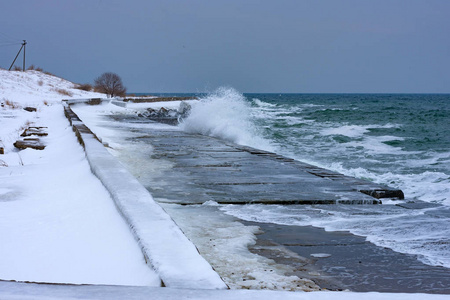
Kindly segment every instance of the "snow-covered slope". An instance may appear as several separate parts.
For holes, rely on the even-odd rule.
[[[99,97],[104,98],[105,94],[83,91],[76,88],[76,84],[56,76],[33,70],[24,72],[18,71],[8,71],[0,68],[0,143],[3,143],[7,154],[14,150],[13,144],[17,139],[22,130],[29,124],[33,124],[40,113],[54,104],[59,104],[61,99]],[[36,108],[38,112],[32,114],[21,109],[29,106]],[[43,126],[41,121],[40,126]]]
[[[5,154],[0,154],[0,280],[9,280],[62,283],[75,283],[159,286],[161,282],[158,275],[146,265],[140,248],[131,234],[128,226],[117,212],[108,192],[101,183],[91,172],[83,150],[79,144],[64,114],[60,99],[69,97],[61,93],[70,94],[74,97],[99,97],[104,95],[74,89],[74,84],[66,80],[36,71],[19,72],[0,70],[0,141],[3,145]],[[13,145],[27,126],[45,126],[49,136],[40,138],[47,147],[43,150],[24,149],[19,151]],[[36,112],[29,112],[22,109],[27,106],[36,107]]]
[[[60,102],[62,98],[66,99],[71,98],[78,98],[99,97],[104,98],[105,94],[84,91],[74,88],[78,85],[67,80],[48,74],[39,71],[31,70],[25,72],[17,71],[9,71],[0,69],[0,102],[3,102],[7,100],[18,103],[23,106],[32,105],[41,105],[45,102],[50,104],[51,103]]]

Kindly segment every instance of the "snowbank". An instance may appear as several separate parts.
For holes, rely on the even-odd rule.
[[[144,285],[161,286],[159,276],[145,264],[144,258],[127,225],[118,213],[108,192],[97,178],[92,174],[82,148],[77,141],[59,103],[62,97],[56,90],[60,88],[65,89],[77,97],[102,95],[73,89],[73,84],[62,79],[35,71],[19,72],[10,72],[0,69],[0,102],[4,103],[0,108],[0,137],[5,149],[5,154],[0,155],[0,279],[38,282],[134,285]],[[44,150],[27,149],[19,151],[13,145],[25,127],[30,126],[46,126],[47,136],[40,139],[47,145]],[[29,112],[21,109],[26,106],[36,107],[37,112]]]

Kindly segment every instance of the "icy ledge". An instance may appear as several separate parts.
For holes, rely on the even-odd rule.
[[[93,173],[97,176],[110,193],[119,211],[129,225],[144,254],[147,263],[151,265],[159,275],[163,282],[164,286],[175,288],[204,289],[227,289],[226,285],[205,259],[199,254],[197,249],[187,238],[171,218],[154,200],[148,191],[112,156],[108,152],[91,131],[87,128],[70,108],[68,104],[64,103],[65,113],[84,148]]]
[[[448,295],[424,294],[392,293],[378,293],[374,292],[368,293],[338,292],[298,292],[243,290],[204,290],[178,289],[151,287],[113,286],[91,285],[55,285],[31,284],[8,282],[0,282],[0,298],[3,300],[15,300],[19,299],[46,300],[76,299],[95,300],[105,299],[110,300],[121,299],[150,299],[154,300],[165,299],[190,299],[207,300],[211,299],[220,300],[233,300],[237,299],[244,300],[292,300],[358,300],[362,299],[367,300],[388,300],[392,299],[399,300],[443,300],[448,299]]]

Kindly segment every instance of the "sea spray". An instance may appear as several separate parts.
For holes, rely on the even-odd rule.
[[[222,87],[201,99],[198,103],[194,103],[188,117],[183,120],[180,125],[181,129],[191,133],[198,133],[215,137],[230,141],[235,143],[269,150],[273,149],[269,141],[264,139],[254,120],[253,111],[250,104],[242,94],[232,88]]]

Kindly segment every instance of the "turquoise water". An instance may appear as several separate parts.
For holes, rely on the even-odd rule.
[[[279,152],[353,176],[365,178],[404,189],[408,198],[440,203],[450,205],[450,95],[337,95],[251,94],[246,96],[255,110],[261,110],[261,115],[255,117],[255,121],[263,130],[262,135],[273,143]]]
[[[419,200],[442,205],[436,208],[422,209],[406,209],[396,206],[398,201],[385,200],[382,205],[329,205],[305,206],[249,205],[242,206],[224,205],[220,208],[226,213],[245,220],[287,225],[311,225],[329,230],[345,230],[364,237],[377,245],[390,248],[398,252],[416,255],[422,262],[432,265],[450,267],[450,95],[306,94],[242,94],[231,88],[221,88],[213,93],[201,96],[199,103],[194,104],[190,116],[179,125],[182,130],[216,137],[274,152],[348,175],[373,181],[402,189],[406,197],[405,201]]]

